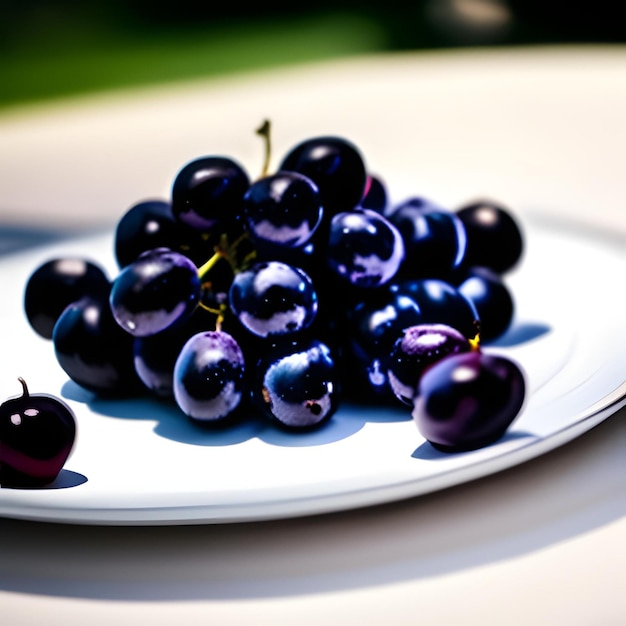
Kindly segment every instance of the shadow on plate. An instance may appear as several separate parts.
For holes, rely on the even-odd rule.
[[[205,425],[197,423],[186,417],[173,402],[150,397],[136,397],[125,399],[110,399],[98,397],[83,389],[72,381],[67,381],[60,392],[64,398],[86,404],[91,412],[104,417],[125,420],[142,420],[154,422],[153,432],[161,437],[189,445],[215,447],[236,445],[252,439],[259,439],[270,445],[285,447],[304,447],[324,445],[347,438],[360,430],[369,422],[387,422],[410,421],[410,413],[401,407],[361,406],[345,403],[332,418],[318,429],[294,433],[273,424],[262,416],[248,411],[233,421],[220,425]]]

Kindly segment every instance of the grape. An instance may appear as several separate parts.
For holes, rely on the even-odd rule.
[[[204,422],[214,422],[221,421],[231,416],[240,404],[245,394],[244,379],[245,359],[240,347],[234,338],[228,333],[216,330],[194,334],[184,345],[176,361],[174,370],[173,389],[175,400],[183,412],[192,419]]]
[[[248,270],[239,273],[235,276],[229,294],[230,306],[241,322],[250,332],[261,337],[279,336],[294,333],[308,328],[314,320],[318,305],[316,292],[308,275],[300,269],[278,261],[269,261],[256,264]]]
[[[458,287],[458,291],[473,303],[480,319],[480,333],[482,342],[486,344],[501,336],[511,325],[515,310],[515,306],[512,294],[501,275],[485,267],[474,267],[466,272],[465,278]]]
[[[174,216],[170,201],[154,199],[140,201],[129,208],[118,221],[114,233],[114,252],[118,267],[122,268],[134,261],[143,253],[153,249],[165,247],[186,255],[198,265],[204,262],[215,244],[207,234],[188,227]]]
[[[430,367],[421,377],[414,402],[412,416],[422,436],[438,449],[447,452],[469,451],[489,445],[502,437],[523,406],[525,390],[525,379],[521,368],[514,362],[506,357],[487,354],[481,351],[449,355]]]
[[[65,257],[52,259],[43,263],[32,272],[27,281],[24,294],[24,311],[30,325],[37,334],[46,339],[52,339],[54,325],[65,308],[74,301],[89,295],[97,296],[110,291],[110,282],[105,270],[96,262],[76,257]]]
[[[218,228],[228,230],[239,218],[243,197],[249,186],[249,178],[243,167],[233,159],[220,156],[206,156],[194,160],[186,164],[175,177],[172,188],[172,211],[177,219],[195,229],[206,231]]]
[[[338,402],[339,383],[334,361],[330,349],[323,343],[315,340],[301,346],[295,345],[281,351],[276,349],[258,364],[259,379],[254,391],[257,403],[268,416],[283,426],[292,429],[307,429],[318,426],[329,419],[336,410]]]
[[[190,315],[198,304],[201,294],[201,284],[197,268],[186,256],[163,247],[143,253],[136,261],[122,269],[114,280],[110,295],[110,305],[114,318],[123,329],[134,336],[145,336],[159,332]]]
[[[60,366],[73,381],[87,390],[103,395],[126,395],[135,392],[142,387],[133,365],[133,338],[121,328],[114,319],[106,297],[85,297],[67,306],[55,325],[52,340],[56,357]]]
[[[310,241],[322,218],[323,212],[319,190],[311,180],[300,174],[293,172],[279,172],[270,176],[265,176],[253,183],[245,194],[243,201],[243,209],[248,232],[257,245],[273,246],[279,252],[285,248],[301,247]]]
[[[472,345],[468,339],[455,329],[445,324],[419,324],[405,329],[401,337],[397,339],[391,351],[388,363],[388,377],[391,388],[398,399],[405,404],[412,406],[421,375],[431,366],[446,356],[457,353],[468,352],[472,349]]]
[[[21,396],[7,400],[0,405],[0,487],[40,487],[51,483],[58,475],[73,449],[76,435],[76,419],[72,410],[59,398],[46,394],[30,394],[25,381],[20,379],[23,391]]]
[[[327,252],[327,261],[331,269],[351,285],[359,287],[378,287],[387,283],[395,276],[404,257],[404,248],[401,236],[397,229],[383,215],[368,209],[356,209],[352,211],[338,213],[331,220]]]
[[[444,278],[462,263],[466,249],[466,235],[464,225],[457,215],[421,198],[411,198],[394,208],[389,216],[390,222],[396,226],[402,236],[405,250],[405,256],[399,274],[409,278]]]
[[[322,136],[308,139],[294,146],[284,157],[278,169],[298,172],[310,178],[320,190],[326,218],[328,220],[336,213],[352,210],[358,206],[364,195],[367,179],[367,172],[363,157],[357,147],[351,142],[341,137],[331,136]]]
[[[498,273],[502,274],[512,269],[521,258],[524,246],[522,233],[519,225],[508,208],[490,201],[469,203],[455,211],[465,228],[467,236],[467,248],[465,262],[468,266],[482,266],[487,267]]]

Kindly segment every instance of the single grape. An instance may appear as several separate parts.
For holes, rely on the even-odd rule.
[[[52,339],[56,358],[60,366],[73,381],[84,388],[98,394],[107,395],[127,395],[138,391],[143,387],[135,371],[133,361],[133,338],[118,325],[111,312],[107,297],[86,297],[69,305],[60,316],[55,326]]]
[[[144,252],[138,259],[123,269],[114,280],[110,295],[111,310],[116,321],[124,330],[134,336],[145,336],[159,332],[176,322],[188,317],[195,309],[201,297],[201,283],[197,268],[186,256],[165,248],[161,248]]]
[[[388,376],[390,385],[395,395],[402,403],[412,406],[420,378],[429,367],[443,358],[451,354],[468,352],[472,349],[472,345],[468,339],[456,329],[444,324],[419,324],[405,329],[402,335],[396,342],[392,350],[388,363]]]
[[[362,154],[354,144],[342,137],[330,136],[321,136],[308,139],[296,145],[285,155],[278,169],[298,172],[308,177],[316,184],[320,191],[326,219],[339,212],[350,211],[358,206],[364,195],[367,179],[367,172]]]
[[[236,340],[228,333],[216,330],[203,332],[193,335],[184,345],[175,363],[173,389],[176,403],[187,416],[198,421],[208,423],[220,422],[232,416],[246,394],[244,383],[245,359],[242,351]]]
[[[243,197],[250,184],[249,178],[243,167],[233,159],[221,156],[204,156],[196,159],[186,164],[177,174],[174,180],[171,193],[172,211],[177,219],[191,227],[201,231],[228,231],[239,218]]]
[[[411,279],[420,278],[444,278],[462,263],[466,249],[466,235],[464,225],[456,214],[422,198],[411,198],[392,209],[388,217],[401,233],[405,250],[405,257],[399,271],[400,276]]]
[[[301,430],[319,426],[330,418],[337,409],[339,396],[339,380],[330,348],[320,341],[314,340],[304,345],[295,344],[286,349],[272,351],[257,365],[258,381],[254,392],[257,403],[269,417],[282,426],[290,429]]]
[[[42,487],[55,480],[73,450],[76,434],[76,418],[70,407],[58,398],[47,394],[30,394],[25,381],[19,378],[23,390],[22,395],[5,401],[0,406],[0,487]]]
[[[519,261],[523,252],[524,245],[522,232],[520,226],[509,209],[492,201],[481,201],[468,204],[458,209],[456,213],[464,225],[467,236],[467,248],[465,262],[466,266],[482,266],[487,267],[500,274],[504,273],[512,269]]]
[[[231,308],[242,324],[252,333],[261,337],[273,337],[295,333],[308,328],[315,318],[318,306],[317,296],[310,277],[300,269],[278,261],[269,261],[255,264],[249,269],[235,275],[229,294],[229,300]]]
[[[110,281],[105,270],[97,262],[77,257],[62,257],[49,260],[37,267],[29,277],[24,292],[24,311],[29,324],[37,334],[46,339],[52,339],[54,325],[67,305],[85,296],[99,296],[110,291]]]
[[[516,363],[505,357],[488,354],[481,351],[449,355],[430,367],[421,377],[413,405],[412,416],[422,436],[438,449],[447,452],[468,451],[486,446],[500,439],[520,412],[525,398],[525,381],[523,372]]]
[[[367,209],[357,209],[352,211],[339,213],[332,217],[326,254],[329,267],[352,286],[372,288],[386,284],[395,276],[404,257],[404,247],[402,238],[396,227],[378,212]]]
[[[283,249],[297,248],[303,246],[310,241],[322,218],[323,212],[319,190],[312,180],[296,172],[279,172],[272,175],[265,176],[252,183],[244,196],[243,205],[247,230],[255,243],[262,246],[270,247],[280,254]]]
[[[480,319],[480,332],[481,342],[488,343],[498,338],[506,332],[512,323],[515,311],[515,305],[512,293],[501,275],[485,267],[474,267],[466,272],[465,278],[458,287],[459,292],[467,298],[474,304]]]

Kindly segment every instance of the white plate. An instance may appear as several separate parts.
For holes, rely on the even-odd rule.
[[[376,504],[427,493],[498,472],[542,454],[581,435],[625,404],[626,341],[621,294],[626,265],[624,256],[623,189],[617,167],[626,91],[614,81],[624,57],[602,65],[602,56],[529,54],[374,58],[258,76],[237,81],[102,98],[6,116],[0,121],[3,200],[15,218],[25,215],[67,226],[106,223],[111,227],[125,208],[140,198],[165,193],[176,169],[195,155],[227,151],[254,170],[262,151],[247,129],[269,114],[276,124],[275,154],[298,139],[323,132],[344,134],[363,147],[370,166],[388,180],[395,195],[415,193],[453,205],[485,192],[512,205],[523,223],[527,247],[521,266],[508,277],[517,303],[516,322],[507,337],[489,349],[514,357],[527,373],[529,392],[523,412],[503,440],[485,449],[458,455],[438,454],[422,439],[405,411],[343,406],[326,429],[310,434],[286,435],[260,420],[217,434],[202,432],[173,409],[155,400],[105,401],[93,397],[69,381],[54,360],[52,344],[33,335],[22,313],[23,287],[30,272],[42,261],[54,255],[76,253],[93,258],[113,269],[111,228],[103,234],[11,256],[0,260],[3,298],[0,302],[0,377],[3,397],[19,394],[18,375],[26,379],[32,392],[55,393],[65,398],[75,410],[79,425],[76,448],[58,479],[50,488],[34,490],[0,489],[0,516],[87,524],[171,524],[235,522],[314,514]],[[599,115],[609,130],[598,134]],[[605,160],[600,168],[595,157],[599,149]]]

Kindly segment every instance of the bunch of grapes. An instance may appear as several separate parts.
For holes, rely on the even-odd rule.
[[[174,176],[169,199],[139,201],[122,215],[114,232],[114,250],[119,272],[111,279],[97,262],[83,258],[55,258],[39,266],[28,279],[23,306],[33,330],[52,341],[57,361],[70,378],[93,393],[110,396],[149,393],[175,403],[186,417],[201,424],[229,424],[253,412],[265,415],[278,426],[297,432],[319,427],[334,415],[341,400],[406,406],[426,438],[442,450],[473,449],[499,439],[519,412],[524,399],[524,377],[518,365],[504,357],[485,354],[480,346],[502,335],[513,321],[514,301],[503,277],[521,259],[523,244],[520,228],[508,209],[492,202],[478,202],[451,211],[417,195],[394,204],[382,178],[370,171],[358,146],[340,136],[318,136],[302,141],[286,153],[275,171],[269,171],[269,122],[257,129],[268,149],[261,175],[253,180],[238,161],[223,155],[202,156],[185,164]]]

